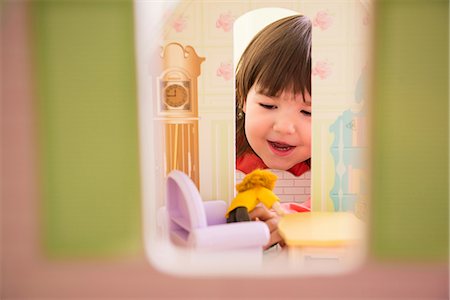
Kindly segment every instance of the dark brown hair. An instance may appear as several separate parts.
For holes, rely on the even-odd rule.
[[[270,97],[277,96],[286,90],[298,94],[307,91],[311,96],[311,21],[304,15],[294,15],[276,21],[263,28],[252,40],[243,53],[236,68],[236,154],[239,158],[243,153],[253,152],[247,140],[245,133],[245,118],[242,109],[250,89],[257,83],[259,88],[258,92]]]

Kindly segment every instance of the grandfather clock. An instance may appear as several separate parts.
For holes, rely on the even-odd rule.
[[[164,167],[166,175],[173,170],[180,170],[187,174],[199,188],[199,152],[198,129],[198,94],[197,79],[201,72],[200,67],[205,58],[198,56],[193,47],[189,46],[184,47],[178,43],[169,43],[163,49],[161,55],[163,71],[160,77],[158,77],[158,112],[159,118],[164,124],[164,135],[163,133],[165,147],[164,154]]]

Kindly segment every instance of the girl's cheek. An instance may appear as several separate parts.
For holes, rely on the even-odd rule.
[[[302,135],[304,140],[310,144],[311,144],[311,138],[312,134],[311,133],[311,129],[312,129],[310,120],[301,123],[303,124],[300,126],[301,134]]]
[[[297,125],[299,129],[303,132],[307,131],[310,132],[311,130],[311,118],[309,117],[305,117],[303,116],[298,119]]]

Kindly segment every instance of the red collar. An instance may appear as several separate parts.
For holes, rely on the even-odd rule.
[[[268,169],[268,168],[261,159],[256,155],[252,153],[246,153],[236,159],[236,169],[243,172],[243,173],[247,174],[256,169]],[[310,166],[305,162],[301,162],[286,170],[295,176],[299,176],[306,172],[310,170]]]

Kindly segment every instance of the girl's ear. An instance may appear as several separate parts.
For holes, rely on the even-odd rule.
[[[244,99],[242,110],[245,114],[246,112],[246,99]]]

